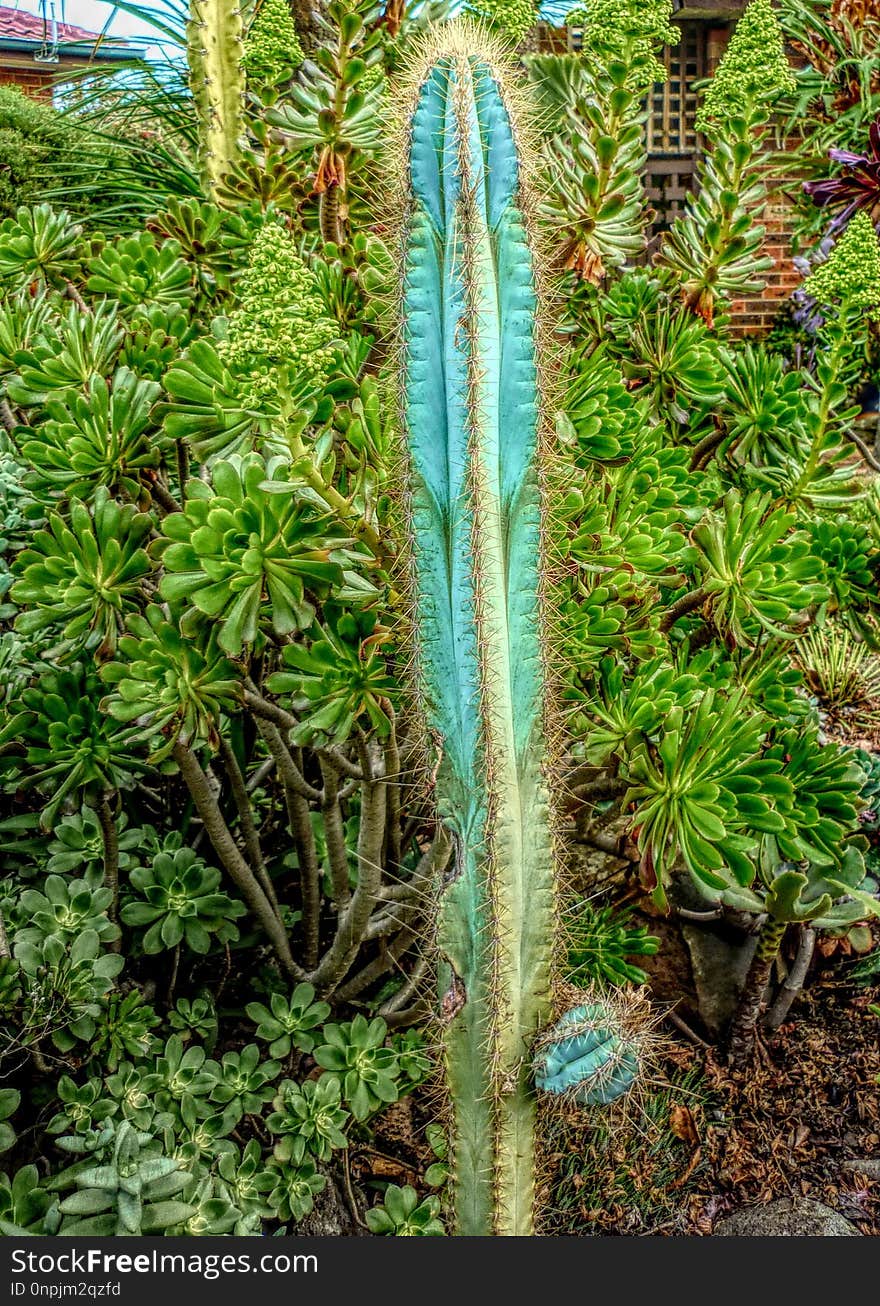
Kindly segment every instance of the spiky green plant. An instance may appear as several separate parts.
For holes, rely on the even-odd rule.
[[[799,643],[799,658],[804,668],[809,686],[816,694],[823,706],[832,711],[859,706],[860,719],[869,720],[876,715],[876,704],[880,699],[880,659],[865,643],[854,640],[846,629],[835,623],[829,623],[818,629],[812,628]]]
[[[763,290],[762,274],[772,266],[772,260],[761,253],[765,229],[755,221],[764,206],[766,190],[755,165],[773,108],[780,95],[794,86],[794,79],[784,54],[781,31],[770,0],[752,0],[739,22],[715,76],[705,92],[696,123],[711,139],[712,149],[702,158],[697,195],[689,197],[684,214],[676,219],[659,253],[658,263],[671,269],[680,280],[686,304],[712,325],[716,315],[730,300]]]
[[[557,129],[542,144],[541,214],[551,228],[558,247],[558,261],[580,281],[599,285],[611,270],[638,256],[645,247],[642,173],[645,161],[644,118],[637,92],[629,84],[633,63],[625,57],[599,67],[574,55],[560,57],[539,54],[527,62],[538,95]]]
[[[453,840],[454,866],[439,887],[439,937],[446,1072],[452,1108],[452,1164],[455,1216],[461,1235],[529,1235],[533,1223],[535,1106],[528,1065],[528,1048],[551,1012],[551,966],[556,930],[555,857],[547,779],[545,648],[542,644],[542,499],[540,483],[541,395],[536,354],[538,295],[520,143],[504,62],[476,28],[464,24],[444,30],[417,70],[410,112],[403,292],[403,371],[419,688],[435,753],[437,812]]]
[[[212,197],[216,196],[223,180],[234,164],[244,124],[243,105],[245,81],[243,67],[242,21],[239,0],[190,0],[187,34],[187,53],[190,87],[196,107],[200,142],[200,163]]]
[[[567,951],[567,974],[570,982],[580,987],[593,983],[623,986],[628,983],[645,984],[648,978],[645,973],[631,958],[654,955],[659,950],[660,940],[649,933],[647,926],[631,923],[631,914],[627,910],[617,912],[612,906],[595,907],[586,900],[567,913],[565,928]]]

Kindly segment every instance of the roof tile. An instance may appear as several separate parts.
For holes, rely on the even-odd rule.
[[[14,8],[0,6],[0,37],[34,41],[43,41],[46,34],[43,18]],[[69,23],[59,22],[57,26],[58,39],[60,43],[71,42],[94,42],[99,38],[99,34]],[[51,40],[51,24],[48,30],[48,35]],[[114,38],[109,38],[114,44],[119,42]]]

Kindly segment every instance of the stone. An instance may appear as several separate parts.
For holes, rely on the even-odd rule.
[[[872,1180],[880,1180],[880,1157],[852,1159],[844,1160],[841,1164],[841,1168],[849,1172],[858,1174]]]
[[[356,1236],[365,1234],[365,1225],[356,1223],[349,1205],[346,1201],[341,1188],[332,1178],[328,1177],[327,1183],[324,1189],[316,1195],[313,1210],[296,1224],[296,1235],[301,1237]],[[371,1203],[363,1193],[357,1192],[356,1197],[361,1203],[362,1210]]]
[[[608,891],[613,885],[622,881],[629,865],[627,861],[585,843],[576,842],[570,837],[566,844],[567,868],[570,881],[580,894],[591,896]]]
[[[719,920],[689,921],[686,914],[679,918],[680,931],[690,957],[691,971],[701,1019],[711,1038],[718,1040],[723,1036],[736,1009],[757,944],[757,937],[739,926],[738,914],[727,913]],[[690,874],[685,871],[676,874],[669,886],[668,896],[673,907],[684,912],[709,913],[713,910],[713,901],[699,888]]]
[[[711,1036],[717,1039],[724,1033],[736,1009],[757,944],[757,937],[728,934],[718,929],[681,920],[681,931],[689,952],[701,1018]]]
[[[716,1236],[770,1237],[787,1236],[861,1236],[860,1231],[836,1211],[821,1202],[802,1197],[777,1199],[767,1204],[740,1208],[716,1223],[713,1232]]]

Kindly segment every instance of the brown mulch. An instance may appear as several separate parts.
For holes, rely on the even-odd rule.
[[[785,1197],[805,1197],[826,1203],[868,1236],[880,1236],[880,1020],[868,1007],[880,1003],[880,988],[849,983],[850,961],[840,949],[830,958],[818,953],[805,991],[798,998],[781,1030],[763,1039],[748,1073],[732,1074],[720,1049],[706,1046],[707,1034],[700,1021],[687,952],[674,920],[650,918],[651,931],[664,939],[658,955],[639,959],[650,973],[652,1000],[661,1011],[673,1004],[702,1042],[694,1041],[668,1020],[661,1025],[657,1059],[638,1103],[619,1117],[586,1117],[575,1109],[544,1123],[538,1194],[539,1223],[542,1233],[569,1236],[612,1235],[711,1235],[718,1221],[732,1210]],[[441,1117],[434,1091],[424,1088],[380,1114],[373,1137],[353,1141],[350,1157],[352,1179],[367,1190],[388,1180],[427,1192],[423,1173],[436,1158],[426,1143],[425,1126]],[[873,1161],[865,1174],[851,1163]]]
[[[423,1091],[419,1094],[405,1097],[383,1109],[375,1119],[375,1131],[369,1141],[355,1139],[352,1144],[350,1157],[351,1173],[358,1181],[385,1180],[398,1184],[423,1188],[422,1180],[425,1170],[437,1159],[426,1141],[425,1126],[432,1118],[430,1097]]]
[[[705,1143],[716,1190],[706,1199],[716,1218],[722,1210],[784,1196],[804,1196],[817,1199],[839,1211],[866,1234],[880,1235],[880,1179],[862,1175],[841,1163],[880,1157],[880,1020],[869,1011],[870,995],[827,982],[801,998],[794,1018],[763,1046],[750,1073],[733,1077],[711,1052],[702,1058],[707,1083],[723,1102],[724,1123],[706,1126]],[[695,1193],[690,1207],[698,1227],[705,1224],[705,1205]]]

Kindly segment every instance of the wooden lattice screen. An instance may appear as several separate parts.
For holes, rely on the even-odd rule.
[[[693,184],[699,140],[695,125],[697,102],[695,83],[707,76],[707,25],[700,22],[681,22],[682,38],[678,46],[665,48],[664,59],[668,74],[667,81],[656,85],[651,96],[646,128],[648,157],[646,173],[646,191],[656,215],[653,225],[654,235],[669,226],[684,206],[686,197]]]

